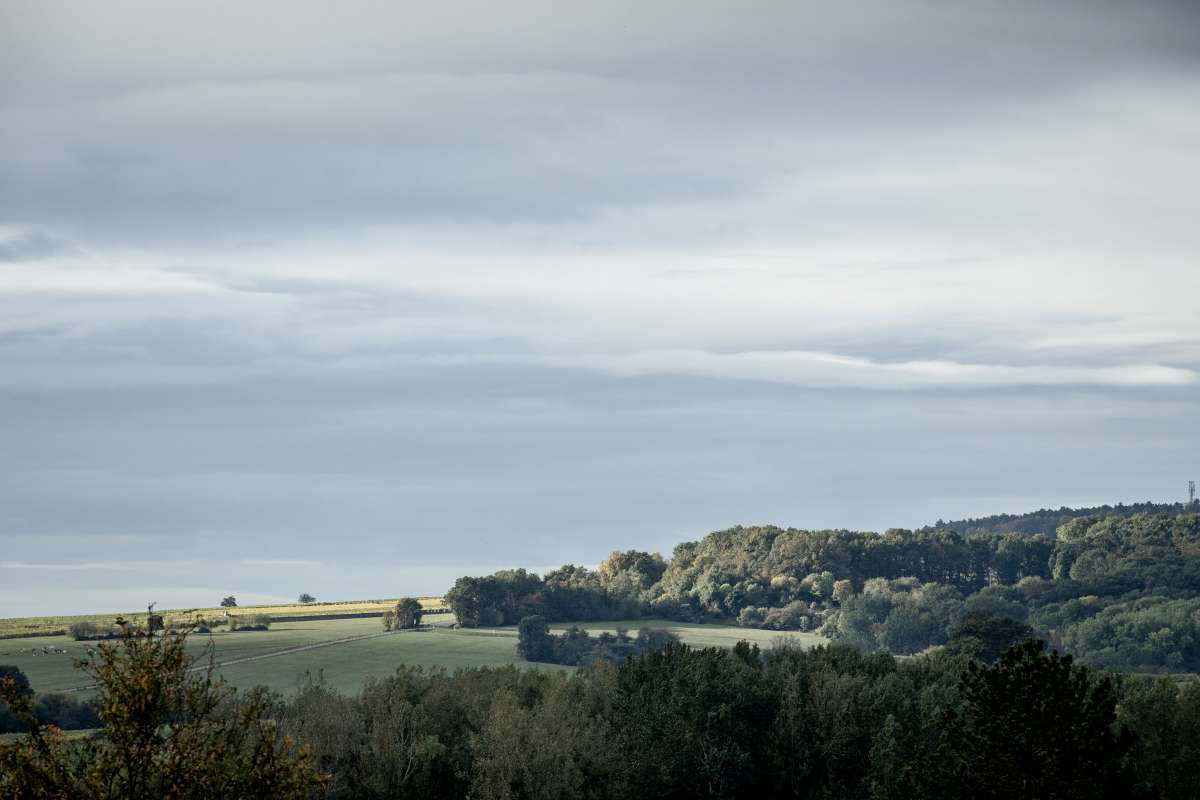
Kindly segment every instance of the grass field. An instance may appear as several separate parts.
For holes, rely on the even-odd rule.
[[[217,669],[230,683],[241,688],[263,685],[284,692],[294,689],[305,672],[323,672],[327,684],[344,692],[356,692],[368,677],[384,678],[402,664],[455,669],[460,667],[518,665],[542,669],[570,669],[553,665],[534,665],[518,660],[515,650],[517,635],[514,627],[491,629],[453,630],[441,628],[417,632],[401,632],[350,641],[223,666]],[[273,623],[269,632],[220,632],[189,637],[188,648],[198,656],[210,645],[217,663],[266,655],[293,648],[383,632],[378,618]],[[27,674],[35,691],[44,692],[75,688],[89,683],[87,677],[73,667],[73,659],[84,657],[91,643],[74,641],[64,636],[0,640],[0,663],[15,664]],[[781,634],[774,632],[715,625],[682,624],[663,620],[634,620],[577,623],[591,632],[615,631],[618,626],[634,631],[640,627],[660,627],[674,631],[684,642],[697,646],[732,646],[743,639],[766,647]],[[807,647],[825,642],[813,634],[791,634]],[[570,624],[557,624],[551,628],[562,631]]]
[[[179,622],[199,616],[207,618],[222,617],[227,610],[235,614],[265,614],[274,618],[293,616],[329,615],[359,613],[380,613],[394,606],[398,598],[324,603],[241,606],[232,609],[218,608],[155,610],[171,624],[172,619]],[[145,623],[147,614],[144,610],[135,612],[117,612],[87,615],[14,618],[0,619],[0,640],[19,637],[65,635],[71,623],[86,621],[108,626],[119,616],[138,623]],[[419,600],[424,608],[439,608],[444,605],[442,597],[420,597]]]

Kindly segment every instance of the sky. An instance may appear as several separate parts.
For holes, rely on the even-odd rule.
[[[326,600],[443,593],[458,575],[597,562],[617,547],[662,551],[736,523],[875,530],[1041,507],[1184,499],[1187,478],[1200,478],[1200,38],[1200,6],[1188,1],[762,2],[220,2],[7,0],[0,12],[0,616],[211,605],[231,593],[244,603],[291,599],[304,590]]]

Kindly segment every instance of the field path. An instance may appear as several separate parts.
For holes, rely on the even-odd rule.
[[[408,629],[356,635],[314,643],[294,646],[270,652],[230,659],[212,663],[214,669],[321,648],[357,641],[382,637],[395,634],[420,632],[425,629]],[[62,693],[70,693],[90,690],[98,687],[97,682],[89,685],[57,690]],[[209,668],[209,664],[204,664],[192,667],[188,671],[201,671]]]

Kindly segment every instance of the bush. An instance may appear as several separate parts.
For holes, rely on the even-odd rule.
[[[92,621],[80,621],[71,624],[68,629],[71,636],[78,641],[116,638],[120,633],[118,628],[114,626],[102,625]]]
[[[71,636],[77,641],[89,639],[95,637],[99,632],[100,628],[96,623],[89,621],[80,621],[71,624],[68,629]]]
[[[263,614],[253,614],[235,618],[231,616],[229,624],[231,631],[264,631],[269,630],[271,619],[269,615]]]
[[[93,702],[81,700],[70,695],[56,693],[39,695],[32,711],[40,723],[55,725],[64,730],[81,730],[101,727],[102,723],[98,711]]]

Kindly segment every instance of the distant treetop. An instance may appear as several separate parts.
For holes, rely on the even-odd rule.
[[[1012,532],[1030,535],[1041,534],[1054,538],[1058,528],[1074,519],[1085,517],[1104,517],[1111,516],[1128,517],[1138,513],[1162,513],[1179,514],[1196,510],[1187,508],[1183,503],[1162,503],[1145,502],[1126,505],[1122,504],[1080,508],[1041,509],[1037,511],[1020,514],[1000,514],[982,517],[948,521],[941,520],[921,530],[951,530],[964,535],[975,533],[1005,533]]]

